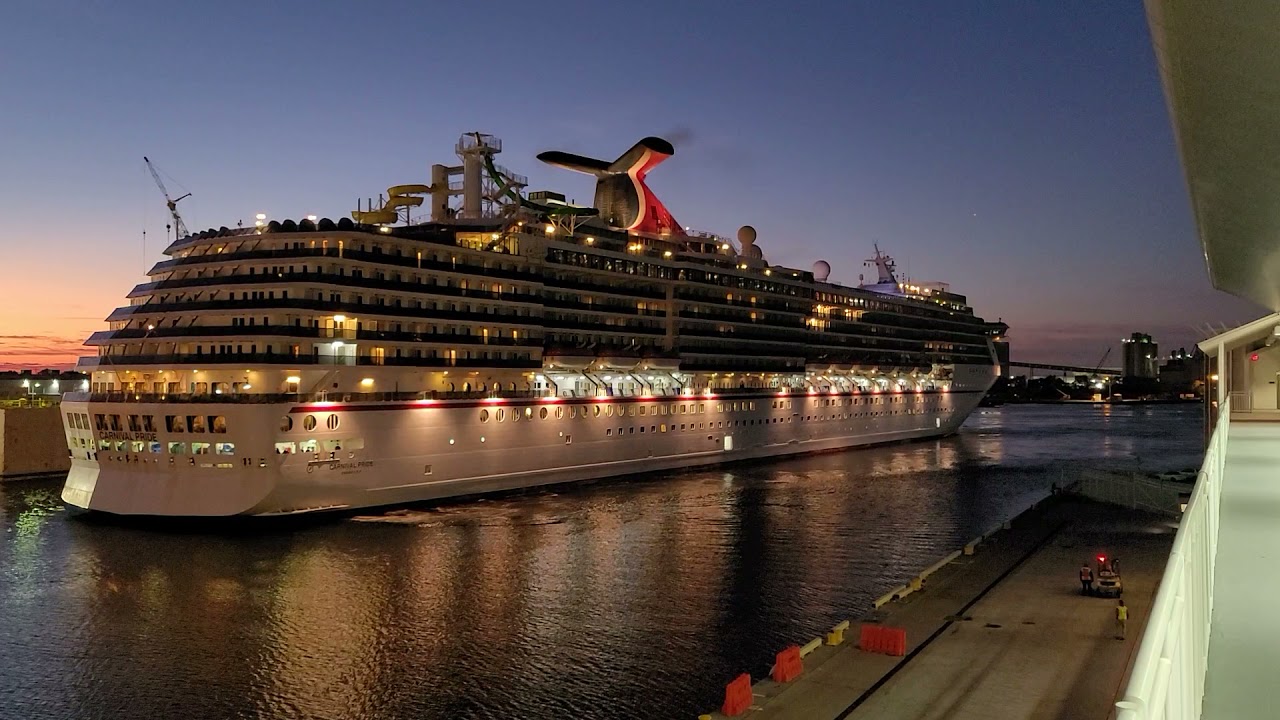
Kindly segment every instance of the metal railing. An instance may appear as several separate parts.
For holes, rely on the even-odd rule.
[[[1116,703],[1118,720],[1196,720],[1201,716],[1208,656],[1222,485],[1229,429],[1230,403],[1229,399],[1220,409],[1214,433],[1207,448],[1204,461],[1172,546],[1172,550],[1152,608],[1123,699]]]

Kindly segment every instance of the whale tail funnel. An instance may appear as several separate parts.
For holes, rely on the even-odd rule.
[[[674,154],[674,147],[668,142],[658,137],[645,137],[612,162],[559,151],[551,151],[538,154],[538,159],[555,166],[595,176],[597,180],[595,203],[605,221],[615,228],[658,234],[683,234],[682,228],[644,182],[649,171]]]

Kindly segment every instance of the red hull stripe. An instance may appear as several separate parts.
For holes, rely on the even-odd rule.
[[[861,397],[888,397],[918,395],[958,395],[973,394],[980,391],[972,390],[943,392],[943,391],[864,393],[774,393],[752,394],[630,397],[574,398],[547,398],[537,399],[515,398],[501,398],[474,400],[432,400],[402,401],[381,403],[317,402],[294,406],[289,413],[374,411],[439,408],[532,407],[575,405],[654,403],[670,403],[715,400],[723,402],[745,400],[817,397],[838,398]]]

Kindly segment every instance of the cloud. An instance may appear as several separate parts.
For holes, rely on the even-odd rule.
[[[72,367],[79,356],[87,354],[84,342],[89,333],[81,335],[75,336],[47,335],[0,335],[0,368],[7,370],[43,367]]]

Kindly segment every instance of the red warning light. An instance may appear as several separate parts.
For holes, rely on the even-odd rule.
[[[1097,558],[1100,563],[1105,562],[1106,558],[1105,556],[1101,555]]]
[[[1258,361],[1259,357],[1260,356],[1256,353],[1252,353],[1254,354],[1251,354],[1250,359],[1252,361]]]

